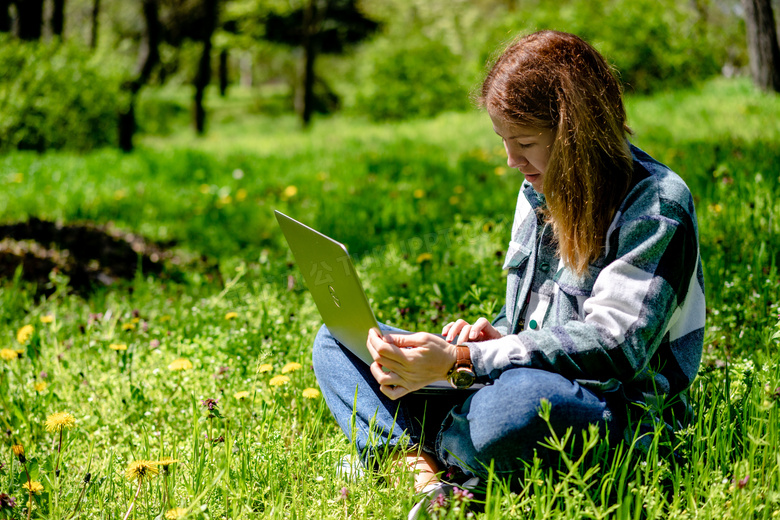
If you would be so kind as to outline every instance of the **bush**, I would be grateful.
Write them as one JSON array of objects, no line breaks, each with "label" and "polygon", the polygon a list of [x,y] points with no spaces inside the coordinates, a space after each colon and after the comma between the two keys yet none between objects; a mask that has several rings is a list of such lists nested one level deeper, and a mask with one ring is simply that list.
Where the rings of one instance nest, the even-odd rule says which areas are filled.
[{"label": "bush", "polygon": [[119,75],[111,72],[112,68],[92,57],[87,51],[68,43],[53,42],[47,43],[36,42],[28,43],[5,38],[0,40],[0,152],[15,149],[29,149],[39,151],[50,149],[64,149],[87,150],[102,146],[115,144],[117,140],[117,114],[120,101],[119,92],[120,83]]},{"label": "bush", "polygon": [[419,34],[402,39],[379,38],[364,49],[358,57],[360,65],[357,74],[355,100],[351,108],[357,113],[366,115],[374,120],[429,117],[446,110],[460,110],[469,106],[468,92],[472,78],[464,72],[463,61],[441,42],[428,39]]},{"label": "bush", "polygon": [[[734,24],[724,27],[704,19],[688,3],[671,0],[608,0],[601,2],[586,0],[571,0],[551,9],[539,8],[519,11],[502,19],[493,30],[497,41],[509,34],[527,33],[541,29],[554,29],[574,33],[591,43],[617,68],[627,91],[645,93],[689,85],[718,73],[724,62],[728,61],[735,43]],[[494,50],[486,49],[485,56]]]}]

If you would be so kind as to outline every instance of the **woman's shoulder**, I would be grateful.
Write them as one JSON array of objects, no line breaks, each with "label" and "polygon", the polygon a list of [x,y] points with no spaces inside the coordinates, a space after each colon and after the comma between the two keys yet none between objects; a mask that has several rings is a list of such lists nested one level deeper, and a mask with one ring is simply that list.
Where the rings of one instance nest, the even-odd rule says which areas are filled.
[{"label": "woman's shoulder", "polygon": [[631,145],[634,169],[632,185],[619,210],[618,217],[623,219],[646,218],[655,216],[687,220],[691,218],[695,221],[695,211],[692,194],[684,180],[667,166],[654,158],[636,146]]}]

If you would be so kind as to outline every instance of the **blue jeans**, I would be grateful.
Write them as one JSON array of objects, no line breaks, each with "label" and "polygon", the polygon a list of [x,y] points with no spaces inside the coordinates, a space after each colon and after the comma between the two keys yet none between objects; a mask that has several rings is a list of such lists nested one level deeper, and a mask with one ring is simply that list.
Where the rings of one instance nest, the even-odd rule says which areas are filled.
[{"label": "blue jeans", "polygon": [[[549,451],[538,444],[550,434],[548,425],[539,416],[540,399],[547,399],[551,404],[551,425],[559,436],[569,427],[580,430],[596,423],[604,433],[608,424],[611,433],[617,426],[612,408],[620,408],[601,396],[558,374],[532,368],[517,368],[506,371],[489,385],[473,392],[449,392],[443,395],[427,395],[412,393],[394,401],[382,394],[368,367],[335,339],[324,325],[316,337],[313,349],[314,370],[326,402],[340,427],[361,453],[364,462],[368,462],[383,449],[398,447],[403,450],[416,446],[435,456],[444,467],[459,467],[467,475],[487,476],[487,468],[492,463],[497,474],[508,476],[520,472],[524,466],[523,461],[532,462],[534,451]],[[382,332],[392,332],[400,330],[381,324]]]}]

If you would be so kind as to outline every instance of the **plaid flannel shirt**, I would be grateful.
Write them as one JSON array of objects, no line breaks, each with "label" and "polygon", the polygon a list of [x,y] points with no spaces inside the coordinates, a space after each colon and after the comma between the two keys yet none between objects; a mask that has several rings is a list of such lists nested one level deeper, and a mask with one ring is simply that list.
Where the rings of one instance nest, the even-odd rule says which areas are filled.
[{"label": "plaid flannel shirt", "polygon": [[621,391],[628,400],[653,405],[661,397],[682,396],[697,374],[701,359],[705,320],[704,282],[699,250],[697,223],[692,197],[684,181],[667,167],[632,145],[634,164],[632,184],[609,228],[603,254],[592,264],[584,277],[578,277],[557,258],[553,241],[540,240],[545,228],[535,212],[545,201],[526,181],[520,192],[504,268],[508,269],[506,305],[493,324],[505,336],[495,340],[468,343],[477,376],[489,380],[514,367],[534,367],[558,373],[585,386],[604,392]]}]

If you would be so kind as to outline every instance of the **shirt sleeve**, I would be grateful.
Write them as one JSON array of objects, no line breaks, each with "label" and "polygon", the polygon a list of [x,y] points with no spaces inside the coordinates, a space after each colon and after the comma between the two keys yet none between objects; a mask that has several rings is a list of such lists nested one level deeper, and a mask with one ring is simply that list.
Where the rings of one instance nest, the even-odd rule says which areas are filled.
[{"label": "shirt sleeve", "polygon": [[675,311],[684,299],[698,263],[698,241],[694,223],[682,207],[676,207],[664,214],[646,215],[621,223],[610,235],[610,246],[616,249],[616,256],[596,276],[589,296],[582,304],[583,318],[553,325],[536,331],[526,331],[494,340],[468,343],[477,376],[495,379],[504,371],[516,367],[532,367],[559,373],[570,379],[594,379],[604,381],[614,378],[628,382],[647,366],[675,315]]}]

